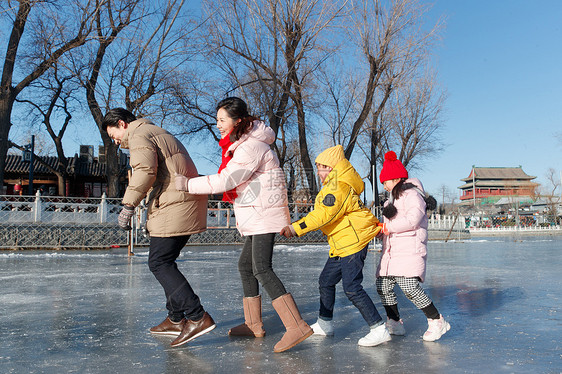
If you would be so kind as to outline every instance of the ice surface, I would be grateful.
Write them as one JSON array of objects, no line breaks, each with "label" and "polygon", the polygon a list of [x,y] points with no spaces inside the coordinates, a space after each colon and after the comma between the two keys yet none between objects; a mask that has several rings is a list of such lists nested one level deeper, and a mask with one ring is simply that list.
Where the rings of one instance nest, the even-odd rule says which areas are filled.
[{"label": "ice surface", "polygon": [[[423,342],[421,337],[426,328],[426,318],[399,292],[399,303],[407,334],[377,347],[359,347],[356,342],[369,331],[366,324],[338,286],[335,314],[335,336],[331,338],[313,336],[286,353],[273,353],[273,346],[282,337],[283,327],[265,294],[263,315],[267,336],[261,339],[233,338],[227,336],[228,329],[242,321],[241,292],[237,263],[240,248],[236,246],[186,247],[177,263],[201,298],[204,306],[218,324],[215,330],[179,348],[169,347],[172,338],[152,336],[147,330],[165,317],[163,291],[147,268],[147,249],[139,249],[134,257],[129,258],[123,250],[50,252],[51,251],[0,251],[0,373],[368,373],[558,373],[562,372],[561,319],[561,277],[562,237],[529,237],[521,241],[508,238],[493,238],[456,242],[430,242],[427,278],[424,285],[439,310],[451,324],[451,331],[436,342]],[[304,318],[311,324],[316,321],[318,307],[317,279],[327,257],[327,245],[278,245],[274,255],[274,269],[294,296]],[[374,250],[367,257],[364,285],[384,318],[384,311],[374,286],[374,267],[381,253]]]}]

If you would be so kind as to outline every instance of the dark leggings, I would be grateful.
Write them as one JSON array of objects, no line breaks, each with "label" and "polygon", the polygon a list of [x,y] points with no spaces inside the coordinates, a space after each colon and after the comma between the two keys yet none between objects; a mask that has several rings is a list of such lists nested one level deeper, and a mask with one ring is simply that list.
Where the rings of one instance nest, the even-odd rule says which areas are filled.
[{"label": "dark leggings", "polygon": [[203,317],[204,311],[199,298],[195,293],[186,279],[177,267],[176,260],[190,236],[169,237],[151,237],[148,262],[149,268],[164,289],[166,297],[166,306],[169,316],[172,321],[180,321],[184,316],[189,319],[197,321]]},{"label": "dark leggings", "polygon": [[238,266],[243,287],[244,297],[254,297],[259,295],[259,283],[264,288],[272,300],[273,300],[287,293],[284,286],[272,269],[272,259],[275,233],[269,233],[267,234],[260,234],[246,237],[246,239],[239,259]]}]

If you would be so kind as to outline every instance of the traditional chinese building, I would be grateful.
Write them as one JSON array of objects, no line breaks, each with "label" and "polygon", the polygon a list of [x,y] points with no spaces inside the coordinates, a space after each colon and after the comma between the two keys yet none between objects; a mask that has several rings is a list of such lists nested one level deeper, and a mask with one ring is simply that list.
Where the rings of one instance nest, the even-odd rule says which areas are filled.
[{"label": "traditional chinese building", "polygon": [[[105,154],[102,146],[100,146],[99,157],[94,157],[93,146],[80,146],[80,153],[67,158],[66,178],[65,182],[66,196],[83,197],[100,197],[103,193],[107,193],[107,184]],[[4,175],[5,193],[9,195],[14,194],[28,194],[29,184],[30,160],[22,155],[7,155]],[[36,156],[33,160],[33,193],[40,189],[42,195],[61,196],[63,192],[58,189],[58,178],[52,169],[57,169],[58,158],[54,156]],[[120,162],[123,168],[127,168],[128,160],[127,155],[119,152]],[[125,174],[120,183],[123,191],[126,186],[127,182]]]},{"label": "traditional chinese building", "polygon": [[[91,197],[100,197],[103,192],[106,192],[107,186],[105,172],[105,164],[97,162],[84,162],[78,157],[69,157],[68,161],[66,185],[67,196]],[[24,161],[22,156],[18,155],[7,155],[4,175],[5,175],[6,194],[17,194],[21,191],[24,195],[28,193],[30,162]],[[33,167],[33,186],[35,191],[42,188],[41,195],[62,196],[58,189],[58,179],[54,172],[53,172],[36,158]],[[58,162],[58,158],[54,156],[43,156],[41,161],[56,169]]]},{"label": "traditional chinese building", "polygon": [[496,202],[503,197],[531,197],[535,195],[535,189],[539,184],[531,181],[537,177],[528,175],[523,171],[521,166],[517,167],[473,167],[467,178],[461,179],[465,184],[458,187],[461,191],[460,201],[465,202],[470,202],[480,204],[491,204]]}]

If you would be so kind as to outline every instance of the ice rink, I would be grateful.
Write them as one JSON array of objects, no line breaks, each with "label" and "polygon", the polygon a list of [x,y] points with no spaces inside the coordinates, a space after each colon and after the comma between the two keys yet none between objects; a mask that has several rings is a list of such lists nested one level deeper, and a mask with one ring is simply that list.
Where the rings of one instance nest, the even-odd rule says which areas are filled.
[{"label": "ice rink", "polygon": [[[336,326],[334,338],[311,337],[288,352],[273,354],[273,347],[284,331],[267,295],[263,295],[266,338],[229,338],[227,330],[243,321],[241,287],[237,267],[240,247],[186,247],[177,263],[218,325],[214,331],[178,348],[169,347],[172,338],[152,336],[147,330],[166,316],[164,293],[148,268],[146,247],[129,258],[125,251],[0,251],[0,342],[0,373],[331,373],[562,373],[561,273],[562,237],[546,237],[481,238],[459,242],[429,242],[427,279],[424,285],[439,310],[451,324],[451,330],[437,342],[423,342],[421,337],[428,326],[425,317],[399,291],[399,304],[407,335],[375,347],[359,347],[356,342],[369,331],[366,323],[338,286],[334,322]],[[294,297],[305,320],[311,324],[315,322],[319,305],[317,280],[328,254],[327,245],[278,245],[274,257],[274,268]],[[374,269],[381,253],[373,249],[367,257],[364,285],[384,319],[385,314],[374,286]]]}]

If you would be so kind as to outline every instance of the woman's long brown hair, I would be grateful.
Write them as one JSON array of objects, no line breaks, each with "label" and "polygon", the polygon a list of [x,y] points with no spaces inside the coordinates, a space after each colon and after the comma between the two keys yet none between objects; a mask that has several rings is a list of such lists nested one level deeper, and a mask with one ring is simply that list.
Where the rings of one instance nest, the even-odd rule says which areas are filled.
[{"label": "woman's long brown hair", "polygon": [[252,122],[258,119],[257,117],[251,116],[248,112],[247,104],[241,99],[237,97],[229,97],[220,101],[216,106],[216,110],[223,109],[227,112],[229,117],[236,120],[240,120],[240,122],[235,125],[230,135],[231,142],[234,142],[240,139],[242,135],[248,132],[251,126]]}]

